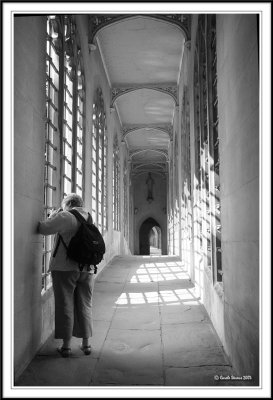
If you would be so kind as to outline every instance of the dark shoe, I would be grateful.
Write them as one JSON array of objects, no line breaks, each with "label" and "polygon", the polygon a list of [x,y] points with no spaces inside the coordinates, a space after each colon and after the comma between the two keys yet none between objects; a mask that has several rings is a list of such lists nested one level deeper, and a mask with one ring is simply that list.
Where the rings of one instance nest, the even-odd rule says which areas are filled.
[{"label": "dark shoe", "polygon": [[84,353],[86,355],[90,355],[91,353],[91,347],[90,345],[86,346],[83,346],[83,344],[80,348]]},{"label": "dark shoe", "polygon": [[66,348],[60,347],[62,348],[58,348],[57,350],[61,355],[62,357],[66,358],[70,357],[71,353],[71,348]]}]

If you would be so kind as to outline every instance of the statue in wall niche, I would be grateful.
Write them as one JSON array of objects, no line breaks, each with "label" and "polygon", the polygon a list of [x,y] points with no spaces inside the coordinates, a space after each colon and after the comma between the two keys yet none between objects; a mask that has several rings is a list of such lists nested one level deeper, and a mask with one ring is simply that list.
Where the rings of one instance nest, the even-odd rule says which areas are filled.
[{"label": "statue in wall niche", "polygon": [[152,177],[150,172],[149,171],[148,176],[146,181],[147,187],[147,200],[150,204],[153,200],[153,189],[154,181]]}]

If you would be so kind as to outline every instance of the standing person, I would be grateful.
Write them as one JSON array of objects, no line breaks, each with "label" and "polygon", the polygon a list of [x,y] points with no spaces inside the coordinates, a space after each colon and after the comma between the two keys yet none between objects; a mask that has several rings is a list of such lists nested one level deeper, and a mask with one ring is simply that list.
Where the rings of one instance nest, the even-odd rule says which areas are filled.
[{"label": "standing person", "polygon": [[91,347],[88,339],[92,336],[92,300],[93,288],[94,266],[85,265],[81,272],[78,263],[68,258],[66,254],[66,247],[79,228],[80,224],[77,219],[69,210],[76,210],[87,220],[91,223],[92,219],[91,215],[83,209],[83,201],[81,197],[75,193],[71,193],[64,198],[60,209],[53,212],[47,220],[38,224],[38,232],[43,235],[49,235],[56,234],[50,261],[49,271],[51,271],[55,301],[55,338],[64,340],[62,346],[56,350],[64,357],[69,357],[71,354],[71,342],[72,336],[82,338],[81,350],[87,355],[91,355]]}]

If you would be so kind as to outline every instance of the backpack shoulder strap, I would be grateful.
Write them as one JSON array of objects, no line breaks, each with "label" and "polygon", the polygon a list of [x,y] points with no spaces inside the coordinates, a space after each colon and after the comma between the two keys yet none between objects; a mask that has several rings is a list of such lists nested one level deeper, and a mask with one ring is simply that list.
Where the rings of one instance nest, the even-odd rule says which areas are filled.
[{"label": "backpack shoulder strap", "polygon": [[66,249],[67,251],[67,246],[64,241],[61,235],[59,233],[58,236],[56,246],[54,252],[52,256],[53,258],[55,257],[59,247],[60,243],[61,241]]},{"label": "backpack shoulder strap", "polygon": [[73,209],[68,211],[75,216],[80,223],[86,223],[87,221],[85,219],[77,210]]},{"label": "backpack shoulder strap", "polygon": [[88,213],[88,217],[87,221],[89,224],[93,224],[93,219],[90,213]]}]

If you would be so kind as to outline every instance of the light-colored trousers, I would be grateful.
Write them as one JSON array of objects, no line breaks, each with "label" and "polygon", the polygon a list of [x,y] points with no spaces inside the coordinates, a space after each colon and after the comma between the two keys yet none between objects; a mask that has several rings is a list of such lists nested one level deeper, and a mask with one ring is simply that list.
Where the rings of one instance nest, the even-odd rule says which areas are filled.
[{"label": "light-colored trousers", "polygon": [[55,301],[55,339],[69,339],[73,336],[80,338],[87,338],[92,336],[92,306],[93,284],[93,275],[87,272],[73,271],[51,271]]}]

